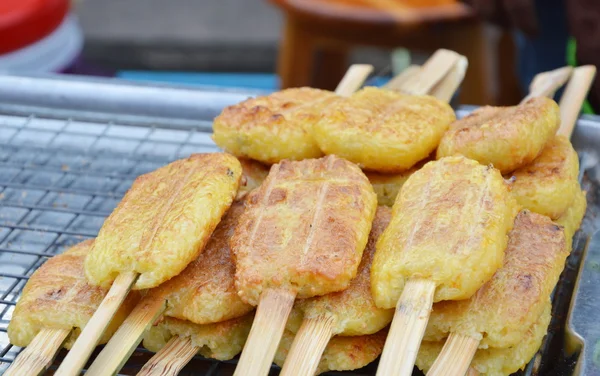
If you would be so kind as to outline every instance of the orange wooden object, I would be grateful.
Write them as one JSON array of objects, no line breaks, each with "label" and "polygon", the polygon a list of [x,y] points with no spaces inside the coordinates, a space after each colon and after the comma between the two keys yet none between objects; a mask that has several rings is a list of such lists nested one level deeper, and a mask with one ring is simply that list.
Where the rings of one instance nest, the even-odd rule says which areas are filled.
[{"label": "orange wooden object", "polygon": [[372,46],[388,48],[401,47],[419,51],[432,52],[439,48],[452,49],[469,58],[469,68],[462,86],[461,103],[482,104],[492,103],[488,57],[485,50],[483,27],[468,7],[454,0],[270,0],[284,11],[286,22],[280,52],[278,70],[283,88],[305,86],[333,89],[347,68],[347,54],[354,46]]}]

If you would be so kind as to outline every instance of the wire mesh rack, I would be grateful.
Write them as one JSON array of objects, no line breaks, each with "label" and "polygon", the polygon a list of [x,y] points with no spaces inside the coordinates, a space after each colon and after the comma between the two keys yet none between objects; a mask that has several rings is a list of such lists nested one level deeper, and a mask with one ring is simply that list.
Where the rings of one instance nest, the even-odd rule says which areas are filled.
[{"label": "wire mesh rack", "polygon": [[[26,117],[0,114],[0,374],[5,371],[21,350],[8,342],[7,327],[17,300],[28,278],[45,260],[86,239],[96,236],[103,222],[138,175],[151,171],[173,160],[187,156],[192,153],[214,152],[218,150],[205,129],[210,129],[210,122],[188,130],[167,129],[155,126],[148,127],[123,125],[114,122],[102,123],[52,119],[33,115]],[[213,375],[232,373],[235,362],[219,362],[198,357],[186,368],[195,374]],[[140,347],[122,372],[134,375],[149,357],[147,350]],[[372,369],[368,368],[358,372],[344,374],[364,375],[372,374]]]}]

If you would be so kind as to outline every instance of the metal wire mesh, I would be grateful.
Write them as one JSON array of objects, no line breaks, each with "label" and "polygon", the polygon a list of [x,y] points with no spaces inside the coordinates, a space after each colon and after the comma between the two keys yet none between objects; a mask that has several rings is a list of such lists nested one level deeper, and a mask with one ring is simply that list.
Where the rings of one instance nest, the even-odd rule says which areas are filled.
[{"label": "metal wire mesh", "polygon": [[[136,176],[153,170],[171,161],[193,153],[217,151],[208,133],[196,129],[177,130],[154,127],[123,126],[116,123],[105,124],[44,118],[33,116],[23,117],[0,114],[0,374],[5,371],[21,350],[8,342],[7,327],[17,300],[29,276],[48,258],[85,239],[96,236],[106,216],[111,212]],[[195,374],[222,375],[233,373],[232,363],[196,358],[186,369]],[[146,350],[138,349],[122,372],[135,374],[148,357]],[[343,374],[366,375],[375,373],[372,366],[357,372]]]}]

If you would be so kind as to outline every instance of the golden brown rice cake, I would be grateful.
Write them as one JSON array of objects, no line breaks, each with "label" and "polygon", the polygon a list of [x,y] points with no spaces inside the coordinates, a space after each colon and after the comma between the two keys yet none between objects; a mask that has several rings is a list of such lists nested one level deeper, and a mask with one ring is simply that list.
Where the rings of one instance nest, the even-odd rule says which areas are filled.
[{"label": "golden brown rice cake", "polygon": [[436,148],[442,136],[452,121],[456,120],[454,112],[448,104],[430,96],[411,96],[388,90],[368,87],[357,92],[348,98],[341,99],[323,111],[323,115],[314,127],[314,137],[320,148],[326,154],[334,154],[356,163],[366,170],[391,173],[407,170],[430,155]]},{"label": "golden brown rice cake", "polygon": [[553,100],[545,97],[535,97],[519,105],[510,107],[494,107],[488,106],[477,109],[469,115],[453,123],[441,139],[437,152],[437,158],[455,155],[461,155],[476,160],[485,165],[491,164],[503,173],[509,173],[532,162],[542,151],[545,146],[554,136],[559,127],[560,121],[559,107]]},{"label": "golden brown rice cake", "polygon": [[213,129],[213,139],[218,146],[238,157],[250,158],[268,164],[277,163],[285,159],[298,160],[320,157],[322,153],[311,134],[314,123],[319,120],[324,109],[339,98],[334,92],[304,87],[283,90],[266,96],[251,98],[238,104],[225,108],[221,114],[214,120]]},{"label": "golden brown rice cake", "polygon": [[393,206],[391,222],[379,239],[371,270],[372,293],[379,308],[394,308],[399,300],[406,281],[412,278],[421,278],[433,281],[437,285],[433,301],[466,299],[473,295],[495,272],[501,266],[508,236],[517,210],[515,204],[499,171],[489,166],[484,166],[472,160],[459,156],[444,158],[438,161],[430,162],[411,176],[404,185]]},{"label": "golden brown rice cake", "polygon": [[373,256],[375,252],[375,245],[380,235],[386,228],[391,218],[391,209],[382,205],[377,210],[367,245],[364,251],[361,263],[359,266],[357,275],[346,290],[308,299],[297,300],[286,328],[295,334],[298,330],[304,317],[308,319],[324,315],[330,315],[334,317],[333,335],[351,336],[372,334],[378,332],[384,328],[391,322],[394,313],[394,309],[381,309],[376,307],[371,294],[370,283],[370,269]]},{"label": "golden brown rice cake", "polygon": [[196,260],[191,263],[182,273],[161,285],[149,291],[146,298],[166,300],[166,309],[164,315],[199,324],[205,324],[223,321],[239,317],[251,312],[254,307],[243,302],[239,297],[234,283],[235,267],[229,245],[229,240],[233,233],[239,217],[244,209],[244,203],[239,201],[234,203],[216,228],[204,250]]},{"label": "golden brown rice cake", "polygon": [[356,165],[333,155],[319,159],[311,159],[297,162],[285,161],[273,166],[269,174],[261,186],[249,194],[245,202],[246,209],[240,218],[230,244],[236,259],[236,285],[241,299],[256,306],[263,289],[278,288],[297,293],[297,298],[306,298],[346,289],[356,274],[376,210],[376,196],[367,178]]},{"label": "golden brown rice cake", "polygon": [[469,300],[438,303],[434,305],[424,339],[428,341],[440,341],[451,332],[469,336],[481,341],[479,347],[505,348],[516,346],[525,336],[527,331],[539,318],[548,303],[551,294],[563,269],[568,253],[562,228],[554,223],[547,217],[527,211],[521,211],[515,221],[515,226],[510,234],[508,247],[506,251],[504,264],[488,282]]},{"label": "golden brown rice cake", "polygon": [[[65,348],[69,349],[103,300],[108,290],[88,283],[85,278],[83,263],[93,243],[91,239],[78,244],[61,254],[51,258],[42,265],[30,278],[23,290],[22,296],[19,298],[8,327],[8,334],[10,342],[14,345],[24,347],[28,345],[42,328],[63,329],[73,330],[63,345]],[[136,291],[130,293],[115,315],[100,339],[101,344],[106,343],[124,320],[137,302],[139,297]]]},{"label": "golden brown rice cake", "polygon": [[186,159],[179,160],[137,178],[122,200],[103,224],[93,247],[85,261],[86,276],[92,284],[108,287],[120,273],[134,271],[140,274],[132,289],[143,289],[155,287],[180,273],[190,262],[197,258],[217,224],[236,196],[241,176],[241,165],[234,156],[223,153],[195,154]]},{"label": "golden brown rice cake", "polygon": [[553,219],[559,218],[573,202],[576,195],[580,190],[580,185],[578,180],[579,168],[578,157],[569,140],[562,136],[555,136],[548,144],[537,158],[531,163],[513,172],[514,180],[511,186],[511,191],[519,204],[525,208],[537,213],[548,216]]},{"label": "golden brown rice cake", "polygon": [[254,314],[247,314],[245,316],[221,322],[201,325],[192,323],[188,321],[167,317],[151,327],[145,334],[143,340],[143,346],[151,351],[156,352],[160,351],[169,341],[173,336],[190,337],[192,345],[199,348],[198,353],[207,358],[212,358],[220,360],[227,360],[231,359],[241,352],[251,327]]},{"label": "golden brown rice cake", "polygon": [[[478,349],[471,363],[471,367],[477,371],[483,376],[507,376],[525,368],[529,361],[533,358],[540,347],[547,330],[551,317],[551,306],[549,302],[545,306],[543,314],[521,339],[517,345],[509,348],[500,348]],[[443,342],[431,342],[423,341],[421,345],[416,361],[416,366],[424,372],[428,371],[441,351],[444,344]]]}]

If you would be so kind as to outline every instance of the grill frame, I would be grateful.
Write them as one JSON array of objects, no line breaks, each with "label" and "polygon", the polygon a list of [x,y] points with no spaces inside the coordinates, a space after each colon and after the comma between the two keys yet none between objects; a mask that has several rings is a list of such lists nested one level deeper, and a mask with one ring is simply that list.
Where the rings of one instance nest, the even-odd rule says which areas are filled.
[{"label": "grill frame", "polygon": [[[223,106],[237,102],[253,94],[248,92],[209,92],[166,86],[131,85],[110,80],[90,80],[75,77],[67,80],[54,77],[0,77],[0,262],[0,374],[13,361],[19,350],[8,343],[6,329],[15,303],[29,276],[49,257],[84,239],[95,236],[105,218],[115,206],[135,177],[193,152],[210,152],[218,150],[210,138],[211,119]],[[553,318],[550,335],[540,353],[541,363],[532,361],[523,373],[528,375],[555,367],[554,354],[562,353],[563,333],[574,281],[588,238],[585,234],[598,227],[594,219],[587,221],[583,233],[578,234],[574,249],[555,295],[554,314],[562,319]],[[591,118],[584,118],[572,140],[584,158],[600,143],[600,123]],[[222,362],[196,357],[182,374],[191,374],[191,368],[208,375],[229,374],[235,361]],[[122,371],[127,374],[140,368],[149,357],[149,351],[139,348]],[[376,363],[355,372],[328,373],[332,375],[371,375],[375,373]],[[153,109],[166,95],[173,104]],[[457,114],[463,115],[473,108],[462,108]],[[274,366],[271,373],[277,374],[278,368]],[[596,138],[590,141],[590,131]],[[63,350],[57,359],[64,356]]]}]

